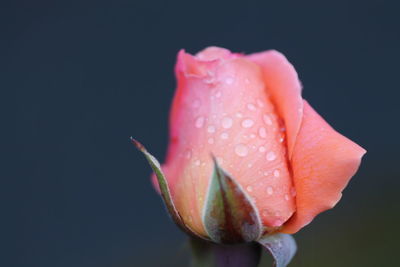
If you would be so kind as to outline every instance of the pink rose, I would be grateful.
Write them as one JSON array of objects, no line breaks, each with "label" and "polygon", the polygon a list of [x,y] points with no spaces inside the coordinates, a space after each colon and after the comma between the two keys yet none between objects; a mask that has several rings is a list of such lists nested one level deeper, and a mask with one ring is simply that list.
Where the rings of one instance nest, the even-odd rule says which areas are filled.
[{"label": "pink rose", "polygon": [[178,82],[170,117],[170,141],[166,161],[162,168],[165,175],[171,200],[184,225],[201,237],[210,238],[203,217],[214,167],[212,155],[218,164],[239,186],[255,208],[263,229],[263,234],[273,232],[294,233],[311,222],[316,215],[335,206],[341,197],[341,193],[357,170],[365,150],[330,127],[301,96],[301,86],[296,71],[282,54],[274,50],[248,55],[238,54],[222,48],[210,47],[193,56],[180,50],[175,70]]}]

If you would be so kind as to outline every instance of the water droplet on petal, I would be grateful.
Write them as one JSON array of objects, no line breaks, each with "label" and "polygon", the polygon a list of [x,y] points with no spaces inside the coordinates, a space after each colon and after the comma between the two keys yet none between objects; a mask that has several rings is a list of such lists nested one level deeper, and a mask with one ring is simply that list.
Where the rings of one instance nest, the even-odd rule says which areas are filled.
[{"label": "water droplet on petal", "polygon": [[285,200],[288,201],[290,200],[290,198],[288,194],[285,194]]},{"label": "water droplet on petal", "polygon": [[222,94],[221,91],[217,91],[215,95],[216,99],[217,98],[221,97]]},{"label": "water droplet on petal", "polygon": [[228,117],[224,117],[222,120],[222,127],[226,129],[231,128],[233,124],[233,122],[232,118]]},{"label": "water droplet on petal", "polygon": [[272,187],[270,186],[268,186],[267,189],[267,193],[268,195],[272,195],[274,191]]},{"label": "water droplet on petal", "polygon": [[204,117],[198,117],[195,122],[195,127],[198,128],[202,128],[204,124],[204,119],[205,121]]},{"label": "water droplet on petal", "polygon": [[226,132],[222,133],[221,133],[220,137],[222,137],[220,138],[225,140],[229,138],[229,137],[228,133],[224,133]]},{"label": "water droplet on petal", "polygon": [[185,153],[185,157],[188,159],[190,159],[192,155],[192,154],[191,150],[187,150]]},{"label": "water droplet on petal", "polygon": [[262,126],[259,130],[259,132],[258,132],[260,137],[262,138],[266,138],[267,137],[267,133],[265,128],[263,127]]},{"label": "water droplet on petal", "polygon": [[264,176],[268,176],[269,173],[266,171],[264,172],[263,173]]},{"label": "water droplet on petal", "polygon": [[253,190],[252,186],[247,186],[246,189],[248,192],[252,192]]},{"label": "water droplet on petal", "polygon": [[258,150],[260,153],[264,153],[266,150],[267,149],[263,146],[260,146]]},{"label": "water droplet on petal", "polygon": [[247,156],[248,152],[248,149],[246,145],[242,144],[239,144],[235,146],[235,152],[238,156],[243,157]]},{"label": "water droplet on petal", "polygon": [[207,129],[208,133],[214,133],[216,130],[215,126],[213,125],[209,125]]},{"label": "water droplet on petal", "polygon": [[240,118],[244,117],[243,116],[242,113],[238,112],[237,114],[236,112],[236,116]]},{"label": "water droplet on petal", "polygon": [[208,141],[209,144],[213,144],[214,142],[214,138],[209,138]]},{"label": "water droplet on petal", "polygon": [[263,121],[264,119],[265,124],[270,125],[272,125],[272,121],[269,115],[268,114],[264,114],[263,117]]},{"label": "water droplet on petal", "polygon": [[263,101],[262,101],[259,99],[257,99],[257,104],[260,108],[264,107],[264,105]]},{"label": "water droplet on petal", "polygon": [[266,158],[268,161],[272,161],[276,159],[276,155],[273,151],[269,151],[271,152],[268,152]]},{"label": "water droplet on petal", "polygon": [[200,166],[201,163],[200,160],[195,160],[194,164],[197,166]]},{"label": "water droplet on petal", "polygon": [[230,85],[231,84],[235,83],[234,82],[234,78],[232,77],[228,77],[225,79],[225,83]]},{"label": "water droplet on petal", "polygon": [[274,174],[275,177],[279,177],[280,175],[280,171],[279,170],[275,170],[273,174]]},{"label": "water droplet on petal", "polygon": [[256,136],[255,134],[250,134],[250,138],[254,139]]},{"label": "water droplet on petal", "polygon": [[252,111],[256,110],[256,108],[253,104],[249,103],[248,105],[247,103],[247,108]]},{"label": "water droplet on petal", "polygon": [[253,126],[254,125],[254,121],[250,119],[246,119],[244,120],[243,120],[241,124],[243,126],[241,127],[248,128],[249,128]]}]

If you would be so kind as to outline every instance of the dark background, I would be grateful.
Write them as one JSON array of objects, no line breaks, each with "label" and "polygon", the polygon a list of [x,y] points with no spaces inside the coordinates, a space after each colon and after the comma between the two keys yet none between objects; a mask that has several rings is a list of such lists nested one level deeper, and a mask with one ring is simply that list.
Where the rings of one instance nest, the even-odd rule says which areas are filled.
[{"label": "dark background", "polygon": [[1,206],[0,266],[76,267],[83,266],[185,266],[188,252],[184,242],[185,238],[169,219],[149,180],[150,169],[142,156],[129,142],[130,134],[139,139],[162,161],[167,145],[168,112],[175,85],[173,70],[177,51],[182,47],[193,54],[209,45],[223,46],[233,51],[250,53],[274,48],[284,53],[295,66],[304,85],[304,95],[321,115],[339,131],[365,147],[368,151],[360,170],[346,189],[342,200],[334,210],[325,213],[295,236],[300,250],[291,266],[398,266],[399,210],[399,102],[400,22],[398,1],[133,1],[116,0],[112,1],[63,1],[3,1],[0,6],[0,76],[2,131]]}]

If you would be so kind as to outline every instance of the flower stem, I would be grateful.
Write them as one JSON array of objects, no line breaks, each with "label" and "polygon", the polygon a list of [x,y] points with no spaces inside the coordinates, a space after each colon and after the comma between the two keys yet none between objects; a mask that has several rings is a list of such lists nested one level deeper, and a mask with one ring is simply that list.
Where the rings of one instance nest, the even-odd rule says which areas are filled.
[{"label": "flower stem", "polygon": [[261,255],[261,251],[260,246],[256,243],[248,243],[233,245],[225,245],[217,244],[209,242],[196,238],[190,238],[190,245],[192,252],[192,267],[257,267],[260,260]]}]

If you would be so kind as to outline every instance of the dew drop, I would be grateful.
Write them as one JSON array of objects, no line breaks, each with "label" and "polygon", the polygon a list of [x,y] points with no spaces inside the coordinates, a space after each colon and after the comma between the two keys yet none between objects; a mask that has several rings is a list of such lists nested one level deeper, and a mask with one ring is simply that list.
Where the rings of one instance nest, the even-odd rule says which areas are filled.
[{"label": "dew drop", "polygon": [[250,134],[250,138],[254,139],[256,136],[255,134]]},{"label": "dew drop", "polygon": [[254,121],[250,119],[246,119],[244,120],[243,120],[241,124],[243,128],[249,128],[253,126],[254,125]]},{"label": "dew drop", "polygon": [[275,177],[279,177],[280,175],[280,171],[279,170],[275,170],[273,173]]},{"label": "dew drop", "polygon": [[213,125],[209,125],[207,129],[208,133],[214,133],[216,130],[215,126]]},{"label": "dew drop", "polygon": [[200,160],[195,160],[194,164],[197,166],[200,166],[201,163]]},{"label": "dew drop", "polygon": [[235,146],[235,152],[238,156],[243,157],[245,157],[248,153],[248,149],[246,145],[242,144],[239,144]]},{"label": "dew drop", "polygon": [[266,129],[263,127],[261,127],[258,132],[260,137],[262,138],[266,138],[267,136]]},{"label": "dew drop", "polygon": [[248,192],[252,192],[253,190],[252,186],[247,186],[246,189]]},{"label": "dew drop", "polygon": [[236,116],[239,118],[242,118],[243,117],[242,113],[238,112],[237,114],[236,112]]},{"label": "dew drop", "polygon": [[260,153],[264,153],[266,150],[267,149],[263,146],[260,146],[258,150]]},{"label": "dew drop", "polygon": [[266,171],[264,172],[263,173],[264,176],[268,176],[269,173]]},{"label": "dew drop", "polygon": [[234,82],[234,78],[232,77],[228,77],[225,79],[225,83],[228,84],[233,84]]},{"label": "dew drop", "polygon": [[263,101],[262,101],[259,99],[257,99],[257,104],[260,108],[264,107],[264,105]]},{"label": "dew drop", "polygon": [[225,140],[229,138],[229,137],[228,133],[224,133],[226,132],[222,133],[221,133],[220,137],[222,137],[220,138]]},{"label": "dew drop", "polygon": [[290,199],[289,195],[288,194],[284,194],[286,195],[284,196],[286,201],[289,201]]},{"label": "dew drop", "polygon": [[190,159],[192,155],[192,154],[191,150],[187,150],[185,153],[185,157],[188,159]]},{"label": "dew drop", "polygon": [[209,144],[213,144],[214,142],[214,138],[209,138],[208,141]]},{"label": "dew drop", "polygon": [[228,117],[224,117],[222,120],[222,127],[226,129],[231,128],[233,124],[233,122],[232,118]]},{"label": "dew drop", "polygon": [[268,161],[272,161],[276,159],[276,154],[272,151],[271,151],[267,154],[266,158]]},{"label": "dew drop", "polygon": [[252,111],[256,110],[256,108],[253,104],[249,103],[248,105],[247,103],[247,108]]},{"label": "dew drop", "polygon": [[267,189],[267,193],[268,195],[272,195],[274,191],[272,187],[270,186],[268,186]]},{"label": "dew drop", "polygon": [[248,168],[251,168],[253,166],[250,162],[248,165]]},{"label": "dew drop", "polygon": [[272,121],[269,115],[268,114],[264,114],[263,117],[263,121],[264,119],[265,124],[270,125],[272,125]]},{"label": "dew drop", "polygon": [[216,91],[215,97],[217,98],[221,97],[222,94],[219,90],[217,93]]},{"label": "dew drop", "polygon": [[195,127],[198,128],[202,128],[204,124],[204,119],[205,121],[204,117],[198,117],[195,122]]}]

